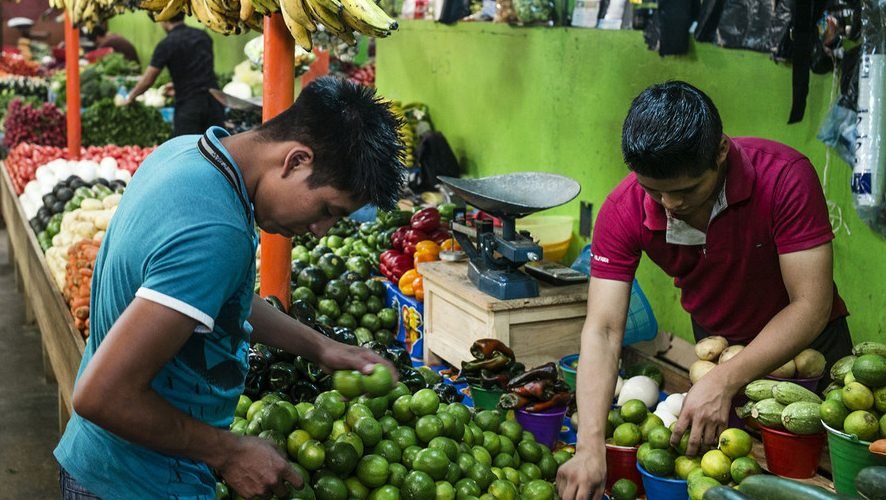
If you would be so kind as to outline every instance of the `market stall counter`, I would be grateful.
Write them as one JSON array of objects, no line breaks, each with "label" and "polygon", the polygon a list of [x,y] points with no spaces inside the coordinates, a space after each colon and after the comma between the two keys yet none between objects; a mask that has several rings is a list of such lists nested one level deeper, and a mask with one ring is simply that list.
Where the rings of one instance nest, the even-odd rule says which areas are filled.
[{"label": "market stall counter", "polygon": [[14,257],[17,280],[26,300],[28,311],[26,316],[29,322],[35,320],[41,332],[45,375],[49,381],[54,380],[58,383],[59,415],[59,430],[63,430],[71,414],[73,387],[86,342],[75,327],[69,308],[53,282],[48,266],[35,235],[27,225],[27,220],[17,200],[13,186],[6,169],[1,167],[2,179],[0,183],[0,202],[3,216],[9,235],[10,254]]}]

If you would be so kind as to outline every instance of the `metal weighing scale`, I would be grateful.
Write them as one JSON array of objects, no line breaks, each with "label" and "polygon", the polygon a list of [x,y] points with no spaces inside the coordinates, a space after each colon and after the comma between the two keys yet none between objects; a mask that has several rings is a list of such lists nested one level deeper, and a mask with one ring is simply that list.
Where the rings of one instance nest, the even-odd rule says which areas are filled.
[{"label": "metal weighing scale", "polygon": [[464,179],[442,176],[437,179],[466,203],[502,220],[501,231],[495,230],[491,220],[476,220],[472,225],[468,225],[463,207],[457,211],[452,223],[453,235],[469,258],[468,273],[469,280],[483,292],[501,300],[537,297],[539,293],[538,281],[519,269],[526,263],[540,261],[543,256],[543,248],[531,239],[527,231],[516,232],[516,219],[569,202],[579,194],[580,186],[575,180],[561,175],[535,172],[524,172],[473,179]]}]

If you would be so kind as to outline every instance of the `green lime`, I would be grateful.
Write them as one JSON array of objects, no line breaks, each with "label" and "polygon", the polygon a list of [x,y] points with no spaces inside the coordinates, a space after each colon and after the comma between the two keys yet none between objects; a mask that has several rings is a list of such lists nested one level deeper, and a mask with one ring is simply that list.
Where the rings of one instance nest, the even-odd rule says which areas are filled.
[{"label": "green lime", "polygon": [[300,426],[309,433],[313,439],[320,441],[324,440],[331,434],[333,418],[328,412],[321,408],[315,407],[307,412]]},{"label": "green lime", "polygon": [[358,478],[352,476],[344,480],[346,486],[348,491],[348,499],[355,499],[359,500],[368,499],[370,494],[370,490],[360,482]]},{"label": "green lime", "polygon": [[389,472],[388,483],[398,488],[401,487],[409,471],[403,464],[399,463],[389,463]]},{"label": "green lime", "polygon": [[620,414],[623,420],[630,423],[639,424],[643,422],[647,416],[648,410],[644,402],[637,399],[632,399],[623,404],[620,409]]},{"label": "green lime", "polygon": [[661,477],[666,477],[673,474],[675,465],[675,458],[667,450],[661,449],[650,449],[646,455],[643,465],[650,474]]},{"label": "green lime", "polygon": [[420,451],[424,450],[416,445],[412,445],[405,448],[402,453],[401,460],[402,464],[411,469],[413,467],[415,459]]},{"label": "green lime", "polygon": [[448,471],[450,461],[442,450],[428,448],[418,452],[412,464],[412,468],[426,473],[435,480],[440,480],[444,479]]},{"label": "green lime", "polygon": [[456,461],[459,454],[459,448],[457,442],[450,438],[442,436],[437,436],[430,440],[428,447],[430,449],[438,449],[444,452],[444,453],[450,461]]},{"label": "green lime", "polygon": [[522,427],[519,423],[514,420],[506,420],[500,423],[498,432],[502,435],[507,437],[511,442],[515,443],[519,442],[522,436]]},{"label": "green lime", "polygon": [[435,494],[435,500],[456,500],[456,494],[454,486],[450,482],[444,481],[439,481],[436,483]]},{"label": "green lime", "polygon": [[498,500],[516,500],[518,497],[517,489],[514,484],[506,480],[497,479],[493,481],[489,487],[489,493]]},{"label": "green lime", "polygon": [[258,434],[258,438],[264,439],[269,441],[277,447],[280,451],[285,452],[286,450],[286,439],[284,435],[274,430],[265,430]]},{"label": "green lime", "polygon": [[362,374],[355,370],[338,370],[333,375],[333,388],[337,391],[344,397],[350,399],[359,396],[362,392],[362,388],[361,384]]},{"label": "green lime", "polygon": [[338,302],[332,299],[323,299],[318,302],[317,311],[322,315],[324,315],[334,321],[336,319],[341,315],[340,307]]},{"label": "green lime", "polygon": [[384,307],[384,303],[383,299],[377,296],[373,295],[366,299],[365,304],[369,313],[376,313],[380,311]]},{"label": "green lime", "polygon": [[378,421],[371,417],[361,417],[356,423],[353,428],[353,430],[360,438],[366,447],[373,447],[381,441],[383,432],[381,426]]},{"label": "green lime", "polygon": [[376,397],[387,395],[393,388],[393,377],[388,367],[382,364],[375,364],[372,371],[369,375],[363,376],[362,381],[363,390],[370,395]]},{"label": "green lime", "polygon": [[420,443],[427,443],[442,433],[443,427],[442,421],[435,415],[424,415],[418,419],[415,425],[416,435]]},{"label": "green lime", "polygon": [[613,500],[633,500],[637,498],[638,488],[636,484],[629,479],[623,478],[616,481],[611,488],[611,496]]},{"label": "green lime", "polygon": [[368,313],[368,309],[364,303],[359,301],[360,300],[355,300],[348,304],[345,309],[346,313],[351,315],[355,318],[361,318]]},{"label": "green lime", "polygon": [[334,322],[336,327],[348,328],[352,330],[358,327],[356,317],[351,314],[344,312]]},{"label": "green lime", "polygon": [[542,475],[540,468],[536,464],[525,462],[520,465],[519,471],[523,473],[527,476],[532,480],[541,479]]},{"label": "green lime", "polygon": [[373,313],[365,313],[360,319],[360,326],[364,327],[374,332],[381,328],[381,324],[379,318]]},{"label": "green lime", "polygon": [[377,315],[380,322],[381,328],[389,329],[390,330],[394,329],[397,325],[398,316],[397,311],[391,308],[383,308],[378,311]]},{"label": "green lime", "polygon": [[257,414],[262,410],[266,403],[262,400],[258,400],[251,403],[247,410],[245,417],[248,421],[252,421]]},{"label": "green lime", "polygon": [[536,442],[532,441],[522,441],[516,445],[517,451],[521,459],[532,463],[536,463],[542,458],[542,446]]},{"label": "green lime", "polygon": [[639,428],[636,424],[627,422],[617,426],[613,434],[613,443],[619,446],[626,446],[630,447],[635,446],[639,443],[642,437]]},{"label": "green lime", "polygon": [[240,395],[236,407],[235,412],[235,416],[242,418],[247,419],[247,413],[249,409],[253,402],[248,396],[244,395]]},{"label": "green lime", "polygon": [[344,481],[337,477],[331,475],[322,477],[315,482],[314,489],[316,497],[323,500],[347,500],[348,496],[348,489]]},{"label": "green lime", "polygon": [[363,457],[359,462],[357,466],[357,476],[364,485],[371,488],[379,487],[385,484],[388,478],[389,472],[389,464],[384,458],[378,455],[369,454]]},{"label": "green lime", "polygon": [[639,423],[642,439],[642,441],[647,441],[649,432],[653,429],[660,426],[664,428],[664,424],[660,417],[652,413],[648,413],[646,417],[640,425]]},{"label": "green lime", "polygon": [[[426,388],[418,391],[412,396],[409,407],[412,413],[417,416],[431,415],[436,413],[439,405],[439,396],[431,389]],[[398,418],[395,413],[395,418]]]},{"label": "green lime", "polygon": [[400,494],[400,490],[396,486],[390,485],[384,485],[372,491],[370,495],[369,500],[399,500],[401,495]]},{"label": "green lime", "polygon": [[392,415],[399,423],[404,424],[413,420],[415,417],[411,409],[413,396],[409,395],[404,395],[396,399],[391,407]]},{"label": "green lime", "polygon": [[552,454],[548,453],[549,454],[544,454],[537,464],[542,474],[542,478],[546,480],[554,480],[556,476],[558,465],[555,459]]},{"label": "green lime", "polygon": [[546,481],[539,479],[531,480],[525,485],[522,491],[522,500],[535,500],[550,499],[554,498],[555,491],[553,485]]},{"label": "green lime", "polygon": [[402,458],[402,452],[398,445],[391,440],[387,439],[383,439],[377,443],[372,453],[383,457],[391,464],[400,462]]},{"label": "green lime", "polygon": [[295,429],[287,438],[287,442],[286,447],[288,455],[294,460],[297,460],[298,456],[298,451],[302,444],[310,440],[311,436],[307,432],[302,429]]},{"label": "green lime", "polygon": [[353,446],[344,442],[333,443],[326,455],[326,465],[328,469],[340,476],[344,477],[349,475],[355,468],[360,458]]},{"label": "green lime", "polygon": [[483,441],[482,445],[491,455],[495,456],[500,452],[501,448],[501,442],[499,436],[495,432],[489,431],[483,431]]},{"label": "green lime", "polygon": [[326,452],[324,447],[319,441],[312,439],[303,443],[299,449],[297,455],[297,461],[301,466],[310,471],[314,471],[319,469],[324,465]]},{"label": "green lime", "polygon": [[501,420],[501,416],[496,410],[483,410],[476,414],[474,418],[474,421],[481,430],[498,433],[499,431]]},{"label": "green lime", "polygon": [[400,449],[405,451],[408,447],[417,445],[417,437],[414,429],[407,426],[401,426],[391,432],[390,439],[396,443],[400,448]]},{"label": "green lime", "polygon": [[435,498],[436,492],[436,484],[430,475],[420,470],[412,470],[406,477],[401,488],[401,497],[405,500],[422,500]]},{"label": "green lime", "polygon": [[361,439],[353,432],[348,432],[338,437],[335,442],[343,442],[351,445],[357,451],[358,455],[362,456],[364,452],[364,446]]},{"label": "green lime", "polygon": [[477,463],[487,466],[491,466],[492,462],[492,457],[488,450],[480,446],[474,446],[471,451],[471,452]]},{"label": "green lime", "polygon": [[648,432],[648,442],[653,449],[667,449],[670,447],[671,431],[662,425],[654,428]]},{"label": "green lime", "polygon": [[482,492],[480,487],[474,479],[467,478],[463,478],[455,484],[456,498],[461,499],[465,499],[479,496]]},{"label": "green lime", "polygon": [[354,403],[347,410],[345,418],[348,425],[352,428],[356,425],[356,422],[361,418],[366,417],[375,418],[372,412],[366,404]]}]

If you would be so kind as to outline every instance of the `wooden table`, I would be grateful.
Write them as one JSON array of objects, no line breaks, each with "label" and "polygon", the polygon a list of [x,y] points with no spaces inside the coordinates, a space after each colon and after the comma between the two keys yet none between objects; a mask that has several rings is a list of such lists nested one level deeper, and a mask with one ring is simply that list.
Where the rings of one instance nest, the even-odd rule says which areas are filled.
[{"label": "wooden table", "polygon": [[586,315],[587,283],[558,287],[539,282],[539,297],[522,299],[500,300],[482,292],[471,283],[467,276],[467,263],[438,261],[419,264],[418,270],[424,278],[425,333],[424,346],[426,363],[437,356],[458,367],[460,362],[472,359],[468,347],[479,338],[497,338],[513,349],[518,360],[530,368],[579,351],[581,329]]},{"label": "wooden table", "polygon": [[41,333],[45,375],[48,381],[55,381],[58,385],[58,410],[59,430],[63,431],[71,414],[73,387],[85,346],[85,341],[74,325],[69,309],[52,277],[39,244],[24,215],[5,167],[0,166],[2,177],[0,184],[0,207],[9,235],[10,254],[14,259],[17,283],[25,298],[27,310],[26,317],[28,322],[36,321]]}]

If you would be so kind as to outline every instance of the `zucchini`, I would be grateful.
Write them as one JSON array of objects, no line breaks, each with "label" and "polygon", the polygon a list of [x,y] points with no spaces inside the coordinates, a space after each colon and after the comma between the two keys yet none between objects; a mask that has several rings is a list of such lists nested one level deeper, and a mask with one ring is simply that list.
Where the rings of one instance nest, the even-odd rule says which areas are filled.
[{"label": "zucchini", "polygon": [[773,397],[772,392],[773,387],[779,382],[772,380],[761,379],[752,382],[745,387],[745,395],[750,399],[754,401],[759,401]]},{"label": "zucchini", "polygon": [[782,413],[782,423],[786,430],[795,434],[806,435],[819,433],[824,430],[821,421],[820,408],[820,404],[811,402],[799,401],[786,406]]},{"label": "zucchini", "polygon": [[813,392],[799,385],[792,382],[778,382],[772,389],[772,395],[778,402],[785,405],[789,405],[796,402],[805,401],[820,404],[822,401],[820,397]]},{"label": "zucchini", "polygon": [[882,356],[886,356],[886,344],[881,343],[877,342],[867,341],[866,342],[862,342],[854,346],[853,350],[853,354],[860,356],[866,354],[877,354]]},{"label": "zucchini", "polygon": [[755,500],[836,500],[840,498],[834,493],[819,487],[772,475],[765,475],[759,474],[750,476],[743,481],[738,488],[740,492]]},{"label": "zucchini", "polygon": [[747,500],[751,498],[732,487],[720,485],[709,489],[703,495],[703,500]]},{"label": "zucchini", "polygon": [[886,498],[886,466],[871,466],[863,469],[858,473],[855,479],[855,484],[856,490],[862,498],[870,500]]},{"label": "zucchini", "polygon": [[832,380],[842,382],[847,374],[851,372],[851,368],[856,358],[854,355],[848,355],[837,361],[832,367],[830,373]]},{"label": "zucchini", "polygon": [[754,404],[751,415],[758,423],[764,426],[776,429],[782,428],[782,412],[786,407],[773,398],[768,398]]}]

